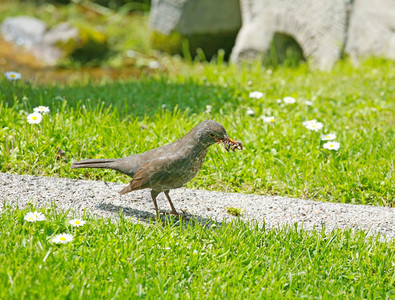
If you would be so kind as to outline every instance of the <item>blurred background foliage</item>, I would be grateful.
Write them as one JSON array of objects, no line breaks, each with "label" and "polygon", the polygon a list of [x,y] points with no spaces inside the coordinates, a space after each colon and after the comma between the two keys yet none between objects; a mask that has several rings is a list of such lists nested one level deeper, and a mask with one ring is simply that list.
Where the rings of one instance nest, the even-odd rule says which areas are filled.
[{"label": "blurred background foliage", "polygon": [[72,3],[91,6],[94,8],[95,4],[112,10],[145,11],[149,11],[151,2],[150,0],[108,0],[110,1],[104,0],[88,0],[90,1],[84,0],[21,0],[21,2],[26,2],[30,4],[37,5],[53,4],[58,5],[66,5]]}]

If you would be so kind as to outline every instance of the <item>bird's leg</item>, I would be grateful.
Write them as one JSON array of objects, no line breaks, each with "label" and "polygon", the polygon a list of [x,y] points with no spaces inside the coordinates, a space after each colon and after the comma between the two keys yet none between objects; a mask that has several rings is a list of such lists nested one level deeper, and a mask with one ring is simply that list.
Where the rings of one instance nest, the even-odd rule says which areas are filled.
[{"label": "bird's leg", "polygon": [[159,218],[159,212],[157,203],[156,199],[158,195],[161,192],[159,192],[152,190],[151,191],[151,195],[154,205],[156,213],[156,217]]},{"label": "bird's leg", "polygon": [[165,190],[164,192],[168,201],[169,201],[171,208],[171,214],[178,216],[179,215],[176,210],[170,198],[169,194],[169,190]]}]

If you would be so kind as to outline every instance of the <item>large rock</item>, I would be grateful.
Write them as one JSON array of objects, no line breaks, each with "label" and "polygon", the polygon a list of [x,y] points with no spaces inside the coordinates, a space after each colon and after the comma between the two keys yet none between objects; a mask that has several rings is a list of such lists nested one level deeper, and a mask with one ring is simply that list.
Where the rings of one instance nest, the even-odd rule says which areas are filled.
[{"label": "large rock", "polygon": [[190,47],[190,51],[194,52],[197,48],[201,48],[207,56],[211,56],[217,53],[218,49],[224,49],[229,53],[233,46],[238,31],[241,25],[241,20],[239,0],[153,0],[151,5],[150,22],[150,26],[153,32],[151,37],[152,43],[155,48],[169,52],[173,54],[178,53],[182,53],[183,41],[187,40]]},{"label": "large rock", "polygon": [[46,30],[46,24],[43,22],[35,18],[26,16],[21,16],[19,17],[12,17],[5,19],[1,25],[1,32],[3,36],[6,41],[15,43],[15,44],[29,48],[41,43],[43,35]]},{"label": "large rock", "polygon": [[330,69],[333,65],[340,57],[346,37],[347,16],[348,0],[343,0],[240,0],[242,13],[242,27],[237,37],[236,43],[231,55],[231,62],[239,62],[245,59],[256,59],[268,53],[272,41],[276,33],[288,35],[294,39],[303,51],[304,57],[310,59],[315,66],[321,69]]},{"label": "large rock", "polygon": [[66,22],[59,24],[48,30],[46,24],[39,20],[31,17],[22,16],[20,17],[13,17],[5,19],[1,26],[1,33],[6,41],[22,46],[32,54],[44,65],[55,65],[61,58],[70,57],[72,60],[84,63],[95,61],[99,61],[105,57],[109,51],[109,48],[106,35],[101,32],[89,27],[81,27],[77,28]]},{"label": "large rock", "polygon": [[348,37],[345,51],[355,60],[370,56],[375,56],[393,59],[395,59],[395,0],[354,0],[348,31]]},{"label": "large rock", "polygon": [[64,56],[64,51],[58,47],[58,42],[66,42],[71,39],[76,40],[78,37],[78,30],[67,23],[63,23],[56,26],[51,30],[47,30],[46,24],[40,20],[29,16],[20,16],[18,17],[12,17],[5,19],[1,25],[1,32],[3,37],[7,41],[23,47],[30,52],[44,65],[54,65],[60,58]]}]

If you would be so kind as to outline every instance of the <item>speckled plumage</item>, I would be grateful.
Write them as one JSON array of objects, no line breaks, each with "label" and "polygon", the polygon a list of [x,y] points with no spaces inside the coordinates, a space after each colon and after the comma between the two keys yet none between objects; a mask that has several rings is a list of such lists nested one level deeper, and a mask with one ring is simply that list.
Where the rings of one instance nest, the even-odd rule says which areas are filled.
[{"label": "speckled plumage", "polygon": [[169,190],[179,188],[196,176],[202,166],[204,160],[211,145],[220,141],[224,141],[234,143],[228,136],[223,126],[215,121],[207,120],[200,123],[186,134],[185,136],[174,142],[146,152],[118,159],[92,159],[75,162],[70,168],[102,168],[113,169],[125,174],[133,178],[130,184],[119,193],[124,194],[136,190],[148,188],[152,189],[151,194],[157,215],[158,215],[158,209],[156,201],[156,197],[160,192],[164,192],[171,206],[173,214],[177,214],[169,195]]}]

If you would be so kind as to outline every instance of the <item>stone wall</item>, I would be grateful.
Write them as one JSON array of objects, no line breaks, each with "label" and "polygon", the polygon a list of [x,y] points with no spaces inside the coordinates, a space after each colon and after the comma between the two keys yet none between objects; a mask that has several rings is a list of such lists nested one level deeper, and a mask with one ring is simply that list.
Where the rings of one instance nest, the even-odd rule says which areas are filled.
[{"label": "stone wall", "polygon": [[382,57],[395,60],[395,0],[355,0],[352,7],[348,31],[348,36],[345,51],[356,61],[361,58],[372,56]]},{"label": "stone wall", "polygon": [[190,40],[193,45],[192,49],[201,48],[212,54],[221,48],[229,50],[229,45],[234,44],[234,33],[240,28],[240,13],[242,24],[230,57],[232,62],[239,62],[250,59],[258,59],[267,54],[273,39],[276,34],[286,35],[292,38],[299,44],[305,58],[309,59],[312,65],[321,69],[330,69],[334,64],[344,53],[350,56],[355,60],[372,55],[386,58],[395,59],[395,0],[238,0],[218,0],[153,0],[150,23],[153,30],[153,40],[157,47],[175,53],[179,50],[182,39]]},{"label": "stone wall", "polygon": [[208,57],[216,54],[219,49],[225,49],[229,54],[234,45],[234,41],[241,26],[241,20],[239,0],[152,0],[150,18],[150,26],[152,30],[151,40],[153,47],[174,54],[178,53],[182,54],[184,45],[189,45],[189,51],[194,55],[196,48],[201,48]]}]

